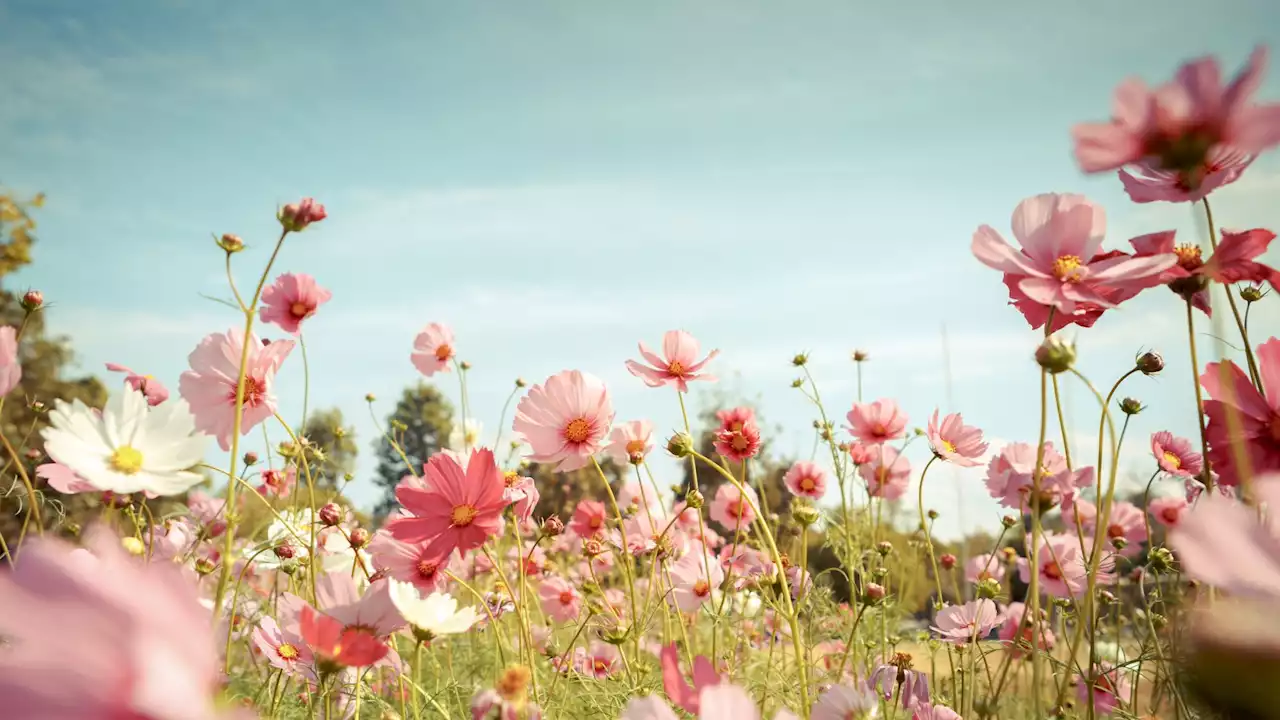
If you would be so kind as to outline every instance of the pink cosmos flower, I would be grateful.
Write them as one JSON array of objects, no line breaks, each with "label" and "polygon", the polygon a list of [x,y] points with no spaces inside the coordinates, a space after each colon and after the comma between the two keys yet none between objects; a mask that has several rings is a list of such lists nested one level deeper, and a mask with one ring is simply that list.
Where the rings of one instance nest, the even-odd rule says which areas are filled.
[{"label": "pink cosmos flower", "polygon": [[609,444],[605,449],[609,456],[620,465],[632,464],[637,465],[641,464],[647,455],[654,447],[652,440],[652,424],[648,419],[623,423],[613,428],[612,432],[608,435]]},{"label": "pink cosmos flower", "polygon": [[[1114,501],[1104,536],[1104,541],[1111,545],[1110,541],[1122,538],[1127,544],[1119,552],[1126,556],[1136,556],[1139,552],[1141,543],[1147,539],[1145,517],[1143,511],[1131,503],[1124,501]],[[1078,500],[1073,506],[1073,510],[1083,529],[1092,533],[1096,527],[1098,510],[1092,503]]]},{"label": "pink cosmos flower", "polygon": [[[1042,536],[1040,551],[1038,555],[1041,593],[1057,597],[1069,597],[1080,592],[1084,588],[1087,571],[1085,564],[1086,558],[1077,538],[1063,534],[1048,533]],[[1029,565],[1019,567],[1022,583],[1029,583],[1032,574]]]},{"label": "pink cosmos flower", "polygon": [[977,599],[958,606],[948,606],[939,611],[935,619],[935,625],[930,628],[938,633],[944,641],[960,644],[965,644],[971,641],[984,639],[1002,620],[1001,614],[993,601],[989,599]]},{"label": "pink cosmos flower", "polygon": [[700,694],[703,689],[724,682],[724,678],[716,671],[711,661],[700,655],[694,658],[692,672],[693,686],[686,682],[679,666],[679,656],[677,646],[673,643],[662,648],[660,658],[664,692],[676,706],[696,716],[700,709]]},{"label": "pink cosmos flower", "polygon": [[929,705],[927,702],[922,704],[917,704],[913,709],[912,720],[964,720],[956,711],[944,705]]},{"label": "pink cosmos flower", "polygon": [[98,488],[82,478],[71,468],[56,462],[52,462],[39,465],[36,469],[37,476],[45,480],[49,485],[57,491],[64,494],[76,494],[86,492],[96,492]]},{"label": "pink cosmos flower", "polygon": [[592,537],[606,528],[606,509],[603,502],[590,500],[584,500],[579,503],[576,508],[569,524],[569,528],[580,537],[584,539]]},{"label": "pink cosmos flower", "polygon": [[297,203],[290,203],[281,208],[278,214],[278,219],[286,231],[299,232],[307,228],[310,224],[324,220],[327,216],[325,207],[308,197]]},{"label": "pink cosmos flower", "polygon": [[262,291],[260,317],[262,322],[275,324],[286,332],[295,335],[299,333],[302,322],[315,314],[319,307],[333,297],[331,291],[319,286],[313,276],[306,274],[285,273],[276,278],[272,285]]},{"label": "pink cosmos flower", "polygon": [[0,396],[6,395],[19,385],[22,375],[22,371],[18,356],[18,346],[16,329],[11,326],[2,326],[0,330]]},{"label": "pink cosmos flower", "polygon": [[1178,526],[1190,506],[1185,497],[1181,496],[1154,498],[1148,505],[1148,510],[1153,518],[1162,525],[1168,528],[1172,528]]},{"label": "pink cosmos flower", "polygon": [[754,508],[760,507],[754,489],[748,486],[745,495],[735,486],[729,483],[721,484],[709,508],[709,518],[732,532],[748,529],[757,517]]},{"label": "pink cosmos flower", "polygon": [[[146,718],[150,720],[210,720],[219,716],[214,703],[219,673],[213,625],[195,587],[175,564],[148,564],[126,554],[118,537],[101,527],[86,533],[87,551],[52,538],[28,538],[17,566],[0,575],[0,634],[6,638],[6,650],[0,653],[0,697],[4,698],[4,716],[16,720],[113,720],[117,718]],[[75,648],[75,663],[68,663],[66,649]]]},{"label": "pink cosmos flower", "polygon": [[856,467],[867,463],[871,461],[875,455],[878,446],[874,445],[867,445],[861,442],[854,442],[849,444],[848,451],[852,462]]},{"label": "pink cosmos flower", "polygon": [[[1037,451],[1033,444],[1023,443],[1010,443],[991,459],[988,465],[986,483],[990,495],[1006,507],[1019,510],[1030,507],[1036,469]],[[1041,507],[1046,508],[1060,505],[1066,508],[1074,501],[1077,491],[1093,484],[1094,471],[1092,467],[1068,469],[1064,458],[1055,449],[1052,442],[1046,442],[1041,462],[1042,474],[1040,479]]]},{"label": "pink cosmos flower", "polygon": [[846,417],[850,425],[849,430],[854,437],[869,445],[877,445],[903,436],[908,420],[907,416],[893,399],[881,399],[871,403],[855,403]]},{"label": "pink cosmos flower", "polygon": [[1273,287],[1280,287],[1280,272],[1255,260],[1266,252],[1275,234],[1268,230],[1259,228],[1240,232],[1221,230],[1221,240],[1211,257],[1205,261],[1200,245],[1193,243],[1176,243],[1176,231],[1164,231],[1141,236],[1130,240],[1138,257],[1173,257],[1176,263],[1161,274],[1160,281],[1176,293],[1190,297],[1193,305],[1207,315],[1211,315],[1208,288],[1210,281],[1228,284],[1246,281],[1255,283],[1270,282]]},{"label": "pink cosmos flower", "polygon": [[1104,258],[1097,258],[1105,231],[1105,216],[1101,208],[1079,195],[1049,193],[1024,199],[1014,211],[1011,227],[1022,249],[1011,248],[992,227],[983,224],[974,234],[971,249],[976,258],[987,266],[1005,273],[1008,285],[1030,301],[1068,317],[1094,309],[1114,308],[1118,302],[1107,297],[1107,291],[1121,285],[1127,288],[1151,287],[1159,283],[1160,274],[1174,264],[1172,256],[1130,257],[1122,254]]},{"label": "pink cosmos flower", "polygon": [[454,338],[452,330],[448,326],[438,323],[430,323],[415,338],[410,362],[426,377],[430,377],[437,372],[451,372],[450,362],[455,358]]},{"label": "pink cosmos flower", "polygon": [[1013,602],[1006,607],[1003,616],[1003,621],[998,631],[999,639],[1008,645],[1009,652],[1015,657],[1023,657],[1034,645],[1043,651],[1050,651],[1054,646],[1056,641],[1042,609],[1038,628],[1033,625],[1033,619],[1028,616],[1029,608],[1022,602]]},{"label": "pink cosmos flower", "polygon": [[793,495],[815,499],[823,498],[826,488],[827,480],[825,472],[815,463],[806,461],[798,461],[788,470],[783,479],[784,484]]},{"label": "pink cosmos flower", "polygon": [[268,469],[262,471],[261,476],[262,485],[258,489],[260,493],[265,496],[271,495],[283,499],[288,497],[296,483],[297,477],[297,470],[295,466],[290,465],[280,470]]},{"label": "pink cosmos flower", "polygon": [[1076,158],[1084,172],[1103,172],[1141,163],[1150,168],[1178,174],[1180,184],[1190,190],[1200,188],[1210,171],[1209,164],[1213,150],[1233,150],[1253,156],[1280,142],[1280,104],[1254,105],[1250,100],[1260,85],[1267,54],[1265,47],[1256,48],[1243,71],[1224,88],[1216,58],[1201,57],[1181,66],[1173,81],[1151,91],[1137,78],[1127,80],[1116,89],[1111,122],[1078,124],[1073,130]]},{"label": "pink cosmos flower", "polygon": [[[194,416],[197,429],[216,437],[222,449],[228,452],[233,431],[240,359],[244,345],[242,330],[233,328],[225,333],[209,334],[189,356],[190,370],[183,372],[179,381],[179,394],[187,401]],[[241,432],[245,436],[262,421],[272,416],[276,410],[276,399],[273,393],[274,375],[294,346],[293,340],[278,340],[264,346],[256,335],[250,333],[244,381]]]},{"label": "pink cosmos flower", "polygon": [[299,665],[306,666],[312,662],[311,650],[299,635],[282,630],[272,618],[264,616],[252,633],[253,643],[269,664],[284,671],[291,676],[300,674]]},{"label": "pink cosmos flower", "polygon": [[[760,720],[760,712],[753,698],[743,688],[727,683],[721,683],[704,687],[699,693],[700,712],[697,716],[698,720]],[[620,720],[677,720],[675,714],[666,703],[655,696],[646,696],[632,699],[625,708]],[[779,709],[773,720],[795,720],[797,716],[785,709]]]},{"label": "pink cosmos flower", "polygon": [[614,412],[605,383],[594,376],[575,370],[558,373],[548,378],[544,384],[534,385],[518,404],[513,429],[527,440],[532,450],[529,458],[535,462],[556,464],[556,471],[566,472],[578,469],[590,464],[594,455],[602,449],[604,440],[614,419]]},{"label": "pink cosmos flower", "polygon": [[874,717],[879,709],[879,700],[875,693],[866,687],[860,686],[834,685],[820,695],[811,712],[811,720],[856,720]]},{"label": "pink cosmos flower", "polygon": [[1092,666],[1090,677],[1083,677],[1077,674],[1077,697],[1081,703],[1092,703],[1096,715],[1107,715],[1126,705],[1131,691],[1130,683],[1125,672],[1106,663],[1099,663]]},{"label": "pink cosmos flower", "polygon": [[651,514],[656,518],[665,517],[665,510],[661,499],[654,488],[647,484],[635,480],[631,480],[624,483],[618,492],[617,499],[621,506],[626,507],[635,505],[641,513]]},{"label": "pink cosmos flower", "polygon": [[1119,176],[1125,190],[1134,203],[1146,203],[1159,201],[1174,202],[1198,202],[1213,191],[1238,180],[1253,161],[1253,156],[1222,146],[1217,146],[1209,151],[1202,166],[1192,173],[1160,169],[1158,164],[1148,160],[1139,162],[1119,171]]},{"label": "pink cosmos flower", "polygon": [[988,450],[988,444],[982,441],[983,435],[982,431],[976,427],[964,425],[962,416],[957,413],[948,414],[939,425],[939,412],[936,408],[929,422],[927,433],[931,447],[936,455],[942,459],[964,467],[973,467],[979,464],[978,459]]},{"label": "pink cosmos flower", "polygon": [[503,473],[504,487],[504,499],[508,505],[513,505],[516,518],[523,523],[531,521],[533,512],[540,499],[540,494],[533,478],[521,475],[518,471],[507,471]]},{"label": "pink cosmos flower", "polygon": [[1196,476],[1201,472],[1203,465],[1200,454],[1194,451],[1191,441],[1178,437],[1167,431],[1160,431],[1152,434],[1151,439],[1151,450],[1160,470],[1179,477],[1187,478]]},{"label": "pink cosmos flower", "polygon": [[722,421],[722,427],[714,434],[714,447],[718,453],[736,462],[742,462],[755,456],[760,450],[762,443],[761,433],[754,419],[754,412],[747,408],[737,408],[729,411],[720,411],[718,415]]},{"label": "pink cosmos flower", "polygon": [[567,581],[561,577],[553,576],[542,581],[538,589],[542,611],[558,622],[567,622],[574,621],[581,612],[583,599],[580,593]]},{"label": "pink cosmos flower", "polygon": [[429,544],[413,544],[395,540],[387,530],[383,529],[376,532],[369,545],[369,551],[375,568],[400,581],[413,584],[424,597],[443,588],[446,578],[445,571],[448,567],[449,557],[440,558]]},{"label": "pink cosmos flower", "polygon": [[724,580],[724,572],[718,560],[701,551],[694,551],[687,554],[671,566],[670,572],[672,588],[670,600],[681,612],[694,612],[711,599],[713,591],[717,591]]},{"label": "pink cosmos flower", "polygon": [[584,655],[582,665],[580,669],[581,674],[594,679],[603,679],[613,676],[623,668],[619,649],[614,645],[598,640],[593,640],[589,645]]},{"label": "pink cosmos flower", "polygon": [[986,579],[993,579],[1000,581],[1003,576],[1003,564],[999,556],[994,554],[982,554],[970,558],[965,566],[965,578],[967,582],[976,584]]},{"label": "pink cosmos flower", "polygon": [[699,361],[700,344],[691,334],[681,329],[666,332],[663,339],[663,357],[658,357],[643,342],[639,342],[639,351],[648,366],[630,359],[625,364],[631,374],[642,379],[649,387],[659,387],[672,384],[679,392],[688,393],[687,382],[695,380],[716,381],[716,376],[699,372],[708,362],[718,355],[719,350],[713,350],[704,358]]},{"label": "pink cosmos flower", "polygon": [[870,496],[892,501],[901,498],[909,487],[911,468],[909,461],[898,449],[887,445],[880,445],[873,451],[871,461],[858,467],[858,475],[866,482]]},{"label": "pink cosmos flower", "polygon": [[[1219,473],[1223,484],[1232,486],[1239,485],[1241,469],[1236,466],[1236,452],[1247,458],[1249,469],[1255,474],[1280,470],[1280,339],[1272,338],[1257,348],[1256,356],[1265,396],[1252,385],[1247,374],[1233,362],[1208,363],[1199,380],[1212,399],[1204,401],[1204,409],[1208,419],[1206,432],[1210,447],[1210,460],[1212,468]],[[1232,422],[1240,428],[1238,436],[1232,434]]]},{"label": "pink cosmos flower", "polygon": [[122,365],[107,362],[106,367],[108,371],[126,373],[125,383],[129,387],[143,393],[149,406],[157,406],[169,398],[169,391],[165,385],[150,375],[141,375]]},{"label": "pink cosmos flower", "polygon": [[428,547],[424,552],[442,561],[455,550],[463,554],[481,546],[489,538],[501,532],[503,511],[507,505],[504,495],[505,484],[490,449],[480,449],[472,452],[465,469],[451,457],[440,453],[431,457],[425,468],[426,489],[399,484],[395,496],[413,517],[401,517],[387,523],[386,528],[395,539],[411,543],[428,541]]},{"label": "pink cosmos flower", "polygon": [[[1270,599],[1280,598],[1280,530],[1273,518],[1259,519],[1258,509],[1216,493],[1206,493],[1184,514],[1180,523],[1169,532],[1168,542],[1177,555],[1183,570],[1192,578],[1235,595],[1246,597]],[[1272,509],[1280,508],[1280,472],[1256,476],[1252,484],[1258,505]]]}]

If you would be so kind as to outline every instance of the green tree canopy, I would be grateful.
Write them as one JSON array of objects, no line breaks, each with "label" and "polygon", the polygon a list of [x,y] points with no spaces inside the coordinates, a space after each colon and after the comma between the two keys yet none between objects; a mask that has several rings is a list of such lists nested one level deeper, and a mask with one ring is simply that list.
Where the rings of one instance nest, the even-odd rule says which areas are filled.
[{"label": "green tree canopy", "polygon": [[318,486],[329,488],[339,486],[345,474],[354,472],[358,451],[354,427],[345,425],[341,410],[335,407],[315,411],[308,416],[302,434],[308,442],[314,458],[320,460],[309,467]]},{"label": "green tree canopy", "polygon": [[383,436],[375,441],[375,450],[378,460],[374,481],[384,492],[375,510],[376,517],[384,517],[396,504],[394,488],[410,471],[405,462],[413,468],[413,472],[420,474],[427,459],[445,447],[452,427],[453,407],[433,385],[421,381],[403,391],[393,412],[387,417],[384,429],[396,442],[404,456]]}]

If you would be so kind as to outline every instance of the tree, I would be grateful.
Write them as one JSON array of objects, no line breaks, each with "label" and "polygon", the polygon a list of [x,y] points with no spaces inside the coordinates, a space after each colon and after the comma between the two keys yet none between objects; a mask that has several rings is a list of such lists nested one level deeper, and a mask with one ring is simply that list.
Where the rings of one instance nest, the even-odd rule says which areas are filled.
[{"label": "tree", "polygon": [[396,447],[385,437],[378,438],[375,445],[378,461],[374,482],[385,490],[383,496],[375,510],[375,516],[381,518],[396,506],[394,488],[411,471],[420,474],[427,459],[445,447],[452,427],[453,407],[434,386],[419,381],[416,385],[406,388],[402,393],[393,412],[388,416],[384,431],[395,440]]},{"label": "tree", "polygon": [[316,411],[309,415],[302,433],[308,442],[312,453],[310,457],[320,460],[309,467],[318,487],[337,487],[343,476],[354,471],[358,449],[355,439],[354,427],[345,426],[341,410],[335,407]]}]

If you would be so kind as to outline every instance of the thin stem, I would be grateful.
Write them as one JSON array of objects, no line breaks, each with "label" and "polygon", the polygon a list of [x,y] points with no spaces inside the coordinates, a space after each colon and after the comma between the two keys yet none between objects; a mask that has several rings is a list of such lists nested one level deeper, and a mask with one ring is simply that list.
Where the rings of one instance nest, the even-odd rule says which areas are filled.
[{"label": "thin stem", "polygon": [[[1265,395],[1265,391],[1260,380],[1261,376],[1249,339],[1246,326],[1239,312],[1230,284],[1223,283],[1224,290],[1237,327],[1240,333],[1243,344],[1251,380],[1259,393]],[[1209,237],[1211,245],[1216,253],[1217,247],[1217,241],[1212,212],[1207,197],[1201,199],[1205,211]]]},{"label": "thin stem", "polygon": [[299,331],[298,338],[298,342],[301,353],[304,383],[302,405],[302,420],[299,427],[304,434],[306,433],[309,397],[309,367],[306,346],[303,333]]},{"label": "thin stem", "polygon": [[1203,480],[1208,491],[1212,492],[1214,486],[1209,455],[1204,413],[1204,405],[1201,384],[1199,377],[1199,365],[1196,346],[1193,307],[1191,299],[1187,298],[1185,302],[1190,357],[1197,414],[1197,425],[1201,441],[1203,465]]}]

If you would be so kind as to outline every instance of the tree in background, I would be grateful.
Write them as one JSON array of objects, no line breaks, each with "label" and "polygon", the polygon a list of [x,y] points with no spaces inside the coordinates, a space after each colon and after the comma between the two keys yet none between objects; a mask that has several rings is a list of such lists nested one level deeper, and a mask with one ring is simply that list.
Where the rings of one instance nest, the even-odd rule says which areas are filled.
[{"label": "tree in background", "polygon": [[344,425],[344,420],[341,410],[335,407],[316,411],[309,415],[301,434],[307,440],[311,453],[309,459],[312,476],[318,487],[331,488],[340,486],[345,475],[354,472],[358,452],[354,427]]},{"label": "tree in background", "polygon": [[416,385],[406,388],[402,393],[393,412],[387,418],[384,431],[391,436],[399,447],[399,451],[384,437],[377,438],[374,448],[378,458],[374,481],[383,491],[383,495],[375,509],[375,517],[382,518],[396,506],[395,488],[402,478],[410,473],[408,465],[419,475],[427,459],[445,447],[452,427],[453,407],[434,386],[419,381]]}]

